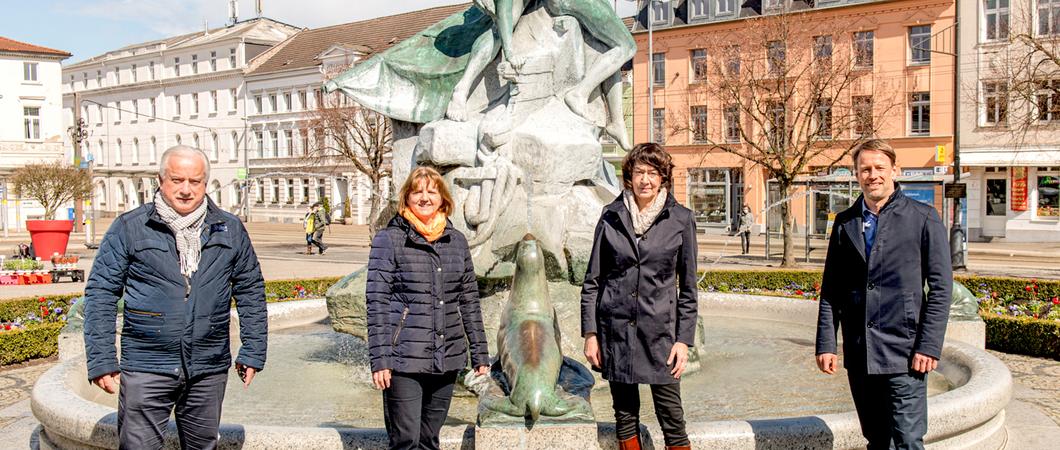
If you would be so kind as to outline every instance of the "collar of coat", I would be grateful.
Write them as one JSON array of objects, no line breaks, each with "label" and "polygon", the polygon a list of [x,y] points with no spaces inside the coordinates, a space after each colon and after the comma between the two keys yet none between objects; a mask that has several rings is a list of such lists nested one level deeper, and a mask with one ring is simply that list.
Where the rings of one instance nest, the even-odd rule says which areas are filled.
[{"label": "collar of coat", "polygon": [[[431,244],[418,232],[414,228],[407,220],[398,213],[388,222],[388,227],[394,227],[403,231],[407,236],[409,240],[420,245],[431,246]],[[448,239],[454,228],[450,219],[447,217],[444,233],[434,242],[439,242]]]},{"label": "collar of coat", "polygon": [[[212,200],[209,196],[206,196],[207,210],[203,225],[204,231],[208,231],[209,240],[203,241],[204,246],[217,244],[232,247],[226,233],[214,233],[214,231],[227,231],[227,228],[222,226],[213,226],[225,223],[225,218],[221,211]],[[172,232],[163,220],[155,207],[154,202],[145,204],[148,208],[148,219],[149,225],[172,235]]]},{"label": "collar of coat", "polygon": [[[208,195],[205,199],[207,203],[207,210],[204,222],[204,226],[222,223],[224,222],[224,218],[220,210]],[[150,220],[162,225],[166,225],[152,202],[148,204],[150,209],[148,214]]]},{"label": "collar of coat", "polygon": [[[623,195],[620,193],[614,201],[604,207],[604,218],[607,219],[610,217],[617,218],[621,226],[620,228],[624,231],[632,242],[636,243],[634,230],[632,225],[631,212],[627,209],[623,200]],[[671,209],[677,205],[677,201],[672,194],[672,190],[668,190],[667,196],[663,208],[655,219],[653,225],[661,221],[671,213]],[[632,245],[636,249],[637,245]]]},{"label": "collar of coat", "polygon": [[[861,256],[863,260],[867,261],[864,239],[862,235],[863,224],[864,220],[862,211],[865,206],[864,199],[864,194],[861,194],[852,206],[848,209],[851,219],[847,222],[842,227],[847,234],[850,240]],[[892,210],[896,205],[909,200],[902,191],[900,184],[896,180],[895,185],[895,190],[891,195],[888,200],[880,210],[877,216],[882,217],[888,211]]]}]

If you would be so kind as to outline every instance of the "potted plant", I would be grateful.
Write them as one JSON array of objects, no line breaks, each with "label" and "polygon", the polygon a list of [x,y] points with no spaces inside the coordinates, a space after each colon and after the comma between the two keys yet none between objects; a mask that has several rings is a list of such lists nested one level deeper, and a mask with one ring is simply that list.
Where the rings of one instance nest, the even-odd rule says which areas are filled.
[{"label": "potted plant", "polygon": [[54,254],[65,255],[70,233],[73,228],[73,220],[55,220],[56,212],[61,206],[89,196],[92,191],[91,181],[87,172],[61,162],[57,161],[52,163],[30,164],[15,170],[12,178],[15,195],[19,198],[33,199],[40,203],[45,212],[43,220],[26,220],[26,228],[30,233],[36,254],[48,259]]},{"label": "potted plant", "polygon": [[350,200],[346,199],[343,203],[342,212],[342,217],[344,225],[351,225],[354,223],[354,219],[352,217],[352,213],[350,205]]}]

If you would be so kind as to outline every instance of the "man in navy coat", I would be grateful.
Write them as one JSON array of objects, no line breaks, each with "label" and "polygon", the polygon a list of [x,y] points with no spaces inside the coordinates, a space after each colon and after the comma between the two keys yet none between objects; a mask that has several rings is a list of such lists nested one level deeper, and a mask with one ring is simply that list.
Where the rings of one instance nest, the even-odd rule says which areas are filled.
[{"label": "man in navy coat", "polygon": [[854,169],[863,194],[852,206],[837,216],[831,233],[823,277],[816,343],[816,362],[823,373],[834,374],[837,367],[837,331],[841,324],[843,332],[844,363],[863,434],[870,450],[893,448],[902,449],[923,449],[927,425],[926,375],[937,367],[947,323],[952,287],[952,274],[945,228],[934,208],[905,196],[895,179],[897,173],[895,152],[886,142],[873,139],[865,142],[853,151]]}]

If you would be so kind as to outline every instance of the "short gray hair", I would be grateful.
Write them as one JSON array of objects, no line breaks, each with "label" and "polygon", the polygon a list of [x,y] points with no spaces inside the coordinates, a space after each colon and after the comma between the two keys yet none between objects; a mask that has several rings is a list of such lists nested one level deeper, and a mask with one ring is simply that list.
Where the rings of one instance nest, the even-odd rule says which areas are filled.
[{"label": "short gray hair", "polygon": [[161,157],[159,171],[159,177],[164,178],[166,174],[165,172],[169,159],[174,156],[186,156],[193,155],[201,158],[205,167],[205,177],[204,182],[209,181],[210,167],[210,162],[208,157],[202,150],[192,147],[184,145],[177,145],[165,150]]}]

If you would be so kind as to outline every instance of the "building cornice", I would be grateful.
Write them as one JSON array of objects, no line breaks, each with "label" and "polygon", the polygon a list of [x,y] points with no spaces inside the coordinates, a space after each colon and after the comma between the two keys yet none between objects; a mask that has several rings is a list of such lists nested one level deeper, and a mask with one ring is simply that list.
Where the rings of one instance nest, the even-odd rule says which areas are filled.
[{"label": "building cornice", "polygon": [[229,69],[227,70],[187,76],[183,76],[176,78],[167,78],[160,80],[152,80],[93,89],[78,90],[63,93],[63,98],[72,97],[75,92],[82,95],[103,95],[120,93],[151,88],[164,88],[170,86],[179,86],[208,81],[214,81],[237,77],[243,74],[242,69]]}]

